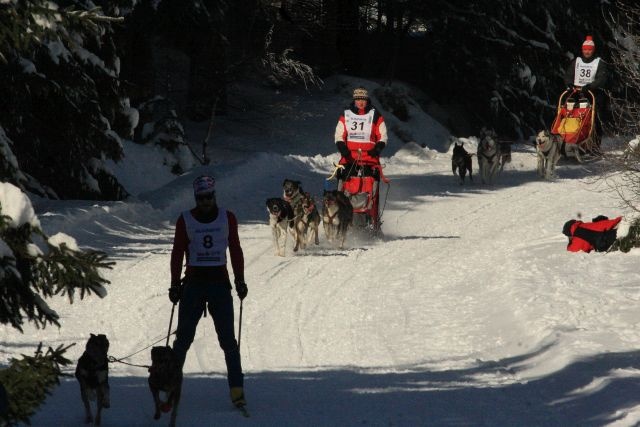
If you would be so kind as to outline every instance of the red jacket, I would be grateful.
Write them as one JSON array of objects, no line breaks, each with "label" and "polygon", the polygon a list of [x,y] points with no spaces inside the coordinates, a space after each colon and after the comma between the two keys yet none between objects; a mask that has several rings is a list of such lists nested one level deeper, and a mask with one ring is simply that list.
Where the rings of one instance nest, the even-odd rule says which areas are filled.
[{"label": "red jacket", "polygon": [[[356,108],[352,103],[346,111],[350,111],[355,114],[360,116],[368,114],[373,108],[373,121],[371,125],[371,132],[368,136],[368,140],[360,141],[348,140],[347,124],[345,118],[345,112],[341,115],[337,124],[335,132],[335,142],[342,141],[346,143],[347,147],[350,150],[352,158],[361,160],[367,163],[379,164],[379,158],[370,156],[367,151],[374,148],[377,142],[382,142],[385,146],[388,138],[386,125],[381,114],[370,105],[369,103],[365,109],[360,110]],[[343,157],[339,164],[348,163]],[[360,154],[357,150],[361,150]]]},{"label": "red jacket", "polygon": [[[176,223],[175,233],[171,257],[171,284],[179,283],[181,276],[183,261],[189,245],[189,241],[184,218],[181,214]],[[240,244],[238,233],[238,224],[235,215],[231,212],[227,210],[228,226],[228,248],[235,279],[244,281],[244,264],[243,253]],[[200,267],[186,266],[185,277],[192,277],[198,279],[202,279],[212,283],[225,283],[230,286],[229,276],[226,266],[216,267]],[[195,208],[190,211],[199,221],[206,223],[215,220],[218,214],[217,209],[210,218],[198,218],[196,209]]]},{"label": "red jacket", "polygon": [[566,250],[573,252],[578,252],[580,251],[589,252],[597,248],[597,238],[609,231],[614,231],[607,236],[608,240],[612,238],[611,242],[612,244],[615,239],[615,228],[622,219],[621,216],[614,219],[608,219],[587,223],[580,221],[575,221],[570,228],[570,240]]}]

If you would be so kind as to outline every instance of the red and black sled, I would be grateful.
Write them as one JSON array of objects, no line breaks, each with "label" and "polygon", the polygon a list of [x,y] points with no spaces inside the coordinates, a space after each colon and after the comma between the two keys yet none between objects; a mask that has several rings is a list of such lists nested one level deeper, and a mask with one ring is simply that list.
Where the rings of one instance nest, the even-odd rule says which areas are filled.
[{"label": "red and black sled", "polygon": [[338,190],[343,192],[350,200],[353,210],[353,227],[358,230],[368,232],[375,236],[380,234],[382,213],[380,209],[380,183],[390,184],[390,180],[384,176],[382,165],[375,161],[358,159],[351,163],[340,165],[336,165],[336,169],[329,179],[338,178]]}]

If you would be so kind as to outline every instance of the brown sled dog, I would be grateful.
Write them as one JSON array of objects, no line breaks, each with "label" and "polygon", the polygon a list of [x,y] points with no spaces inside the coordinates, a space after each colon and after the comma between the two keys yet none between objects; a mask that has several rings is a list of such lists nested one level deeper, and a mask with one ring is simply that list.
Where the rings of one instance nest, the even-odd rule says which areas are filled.
[{"label": "brown sled dog", "polygon": [[326,191],[325,189],[323,199],[323,210],[322,212],[323,226],[327,240],[338,243],[339,248],[343,249],[347,232],[353,220],[353,208],[349,199],[343,192],[336,190]]},{"label": "brown sled dog", "polygon": [[299,205],[295,212],[295,235],[296,241],[294,251],[297,251],[299,248],[304,249],[313,241],[315,245],[319,245],[319,235],[318,237],[319,226],[321,219],[313,198],[308,192],[304,192],[301,196]]},{"label": "brown sled dog", "polygon": [[[158,420],[161,416],[161,412],[168,412],[171,410],[170,426],[175,426],[177,414],[177,410],[180,399],[183,376],[182,371],[177,362],[172,348],[167,346],[158,346],[152,348],[151,355],[152,363],[149,369],[149,375],[148,382],[154,401],[155,408],[154,419]],[[167,402],[160,401],[159,391],[164,391],[167,395]]]}]

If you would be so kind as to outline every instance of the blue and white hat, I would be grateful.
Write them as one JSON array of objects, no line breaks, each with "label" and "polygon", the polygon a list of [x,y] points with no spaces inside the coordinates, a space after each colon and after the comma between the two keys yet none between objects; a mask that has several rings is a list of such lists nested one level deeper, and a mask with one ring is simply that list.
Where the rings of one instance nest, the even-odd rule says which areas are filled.
[{"label": "blue and white hat", "polygon": [[213,177],[202,175],[204,176],[200,176],[194,180],[193,185],[194,195],[207,194],[215,192],[215,180]]}]

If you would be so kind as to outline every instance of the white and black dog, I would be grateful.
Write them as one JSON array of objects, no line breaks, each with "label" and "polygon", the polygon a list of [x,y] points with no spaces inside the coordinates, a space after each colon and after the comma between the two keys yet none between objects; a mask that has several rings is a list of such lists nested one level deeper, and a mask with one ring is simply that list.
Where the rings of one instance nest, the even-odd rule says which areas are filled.
[{"label": "white and black dog", "polygon": [[477,152],[479,171],[482,183],[487,184],[492,184],[498,171],[499,172],[501,156],[500,147],[497,141],[497,137],[495,133],[491,131],[485,131],[479,143]]},{"label": "white and black dog", "polygon": [[558,161],[561,156],[561,139],[559,135],[552,134],[547,130],[542,130],[537,134],[536,139],[537,167],[537,172],[540,177],[549,180],[555,178],[555,168]]},{"label": "white and black dog", "polygon": [[[81,397],[86,413],[85,422],[88,423],[94,422],[95,425],[101,425],[101,416],[102,408],[110,408],[110,390],[108,380],[108,358],[109,342],[105,334],[90,334],[90,337],[86,344],[85,350],[79,360],[76,368],[75,375],[80,385]],[[92,415],[91,408],[89,400],[96,400],[96,406],[97,406],[95,418]]]},{"label": "white and black dog", "polygon": [[272,234],[275,248],[275,254],[279,256],[284,256],[286,247],[287,231],[293,229],[294,225],[294,212],[290,204],[282,198],[270,198],[266,200],[267,210],[269,214],[269,223],[272,230]]}]

